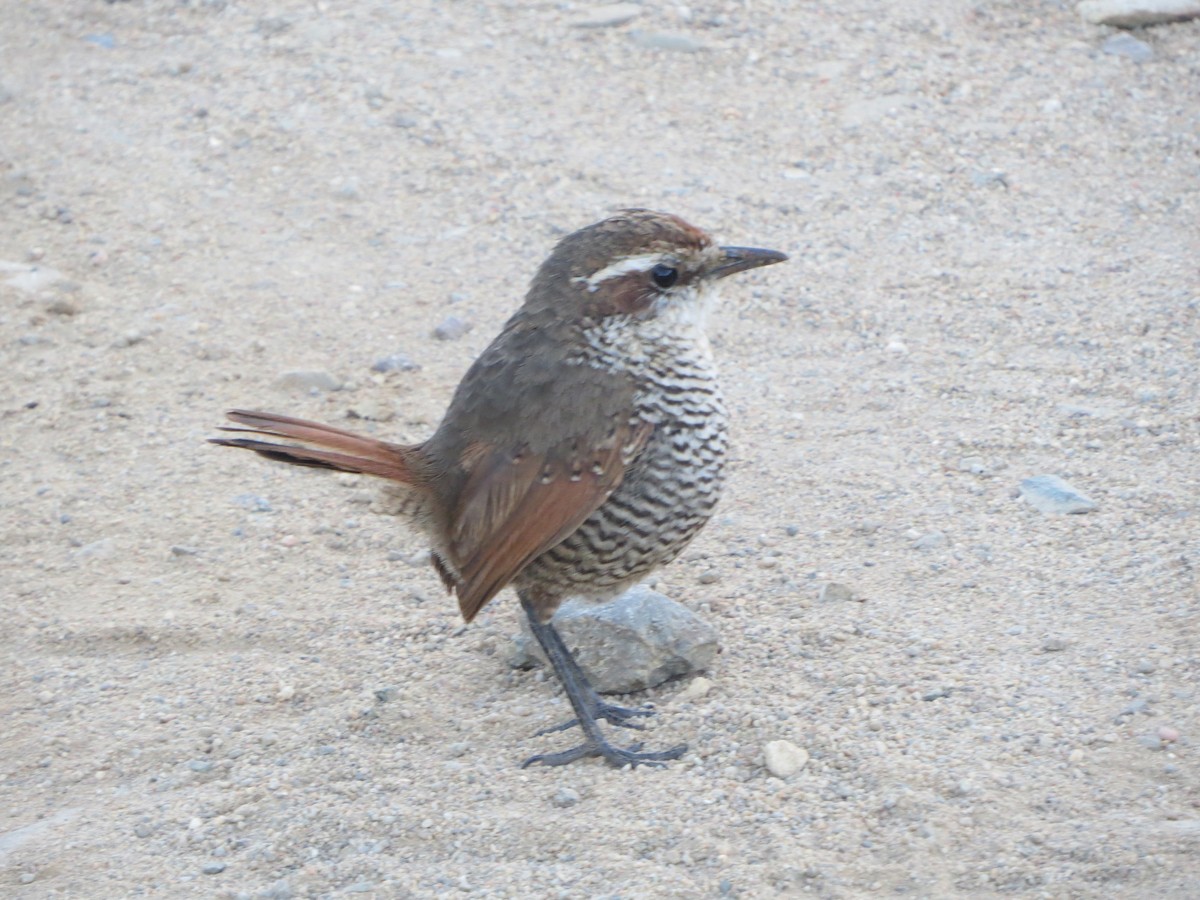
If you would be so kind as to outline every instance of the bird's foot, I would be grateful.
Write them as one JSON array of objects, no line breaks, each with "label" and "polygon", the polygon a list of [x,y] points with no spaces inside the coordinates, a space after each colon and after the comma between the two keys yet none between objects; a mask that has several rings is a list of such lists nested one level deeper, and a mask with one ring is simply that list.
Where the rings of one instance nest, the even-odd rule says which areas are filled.
[{"label": "bird's foot", "polygon": [[624,749],[612,746],[604,740],[587,742],[571,749],[554,753],[540,754],[531,757],[522,764],[522,769],[537,764],[548,766],[563,766],[580,759],[598,756],[603,757],[610,766],[621,768],[627,765],[634,769],[637,765],[660,766],[666,761],[677,759],[688,749],[685,743],[664,751],[650,752],[640,752],[642,746],[640,742]]},{"label": "bird's foot", "polygon": [[[591,713],[596,720],[603,719],[615,726],[638,730],[642,730],[645,726],[632,720],[637,718],[653,716],[657,713],[652,709],[646,707],[630,708],[604,702],[597,697],[591,709]],[[566,722],[539,730],[534,736],[540,736],[566,730],[579,725],[579,719],[575,718]]]}]

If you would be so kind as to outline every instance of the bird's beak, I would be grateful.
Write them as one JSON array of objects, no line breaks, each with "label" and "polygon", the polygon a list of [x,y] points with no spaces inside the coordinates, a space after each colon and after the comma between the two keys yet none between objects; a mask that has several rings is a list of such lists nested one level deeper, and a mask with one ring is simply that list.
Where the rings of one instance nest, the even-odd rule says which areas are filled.
[{"label": "bird's beak", "polygon": [[756,248],[742,247],[727,247],[720,247],[723,257],[709,273],[711,277],[720,278],[754,268],[773,264],[787,260],[787,255],[777,251]]}]

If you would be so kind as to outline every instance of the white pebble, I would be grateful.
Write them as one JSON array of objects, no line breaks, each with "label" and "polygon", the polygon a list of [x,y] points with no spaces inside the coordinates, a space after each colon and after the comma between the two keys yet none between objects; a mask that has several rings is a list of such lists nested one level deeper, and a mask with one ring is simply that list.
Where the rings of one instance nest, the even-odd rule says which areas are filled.
[{"label": "white pebble", "polygon": [[802,769],[808,763],[809,755],[806,750],[786,740],[776,740],[767,742],[764,747],[764,756],[766,768],[775,777],[786,779]]}]

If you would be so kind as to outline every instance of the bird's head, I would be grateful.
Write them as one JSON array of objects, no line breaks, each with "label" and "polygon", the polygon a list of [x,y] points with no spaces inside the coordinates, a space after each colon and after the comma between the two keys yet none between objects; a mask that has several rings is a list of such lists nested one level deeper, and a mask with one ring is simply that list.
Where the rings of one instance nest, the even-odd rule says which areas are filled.
[{"label": "bird's head", "polygon": [[618,315],[646,321],[670,311],[689,313],[693,307],[705,307],[717,281],[734,273],[787,260],[787,255],[776,251],[745,247],[717,246],[706,233],[671,214],[641,209],[629,209],[571,234],[560,241],[536,275],[526,300],[526,308],[534,307],[569,317],[600,319]]}]

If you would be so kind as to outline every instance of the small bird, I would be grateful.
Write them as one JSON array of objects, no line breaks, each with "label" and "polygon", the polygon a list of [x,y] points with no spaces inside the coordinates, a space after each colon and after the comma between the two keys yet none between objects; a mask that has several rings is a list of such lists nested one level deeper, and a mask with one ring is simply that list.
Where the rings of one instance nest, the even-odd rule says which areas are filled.
[{"label": "small bird", "polygon": [[[687,745],[656,752],[614,746],[604,737],[597,720],[632,729],[650,711],[608,704],[594,691],[550,620],[569,596],[605,602],[679,555],[710,517],[720,494],[727,439],[727,417],[705,327],[721,278],[788,258],[778,251],[716,245],[706,233],[671,214],[631,208],[563,238],[538,270],[522,305],[464,376],[440,425],[428,440],[409,445],[386,442],[317,423],[264,412],[230,411],[225,431],[256,435],[211,439],[217,444],[248,449],[272,460],[386,478],[398,496],[398,509],[430,539],[432,563],[468,622],[505,586],[513,584],[530,626],[570,700],[576,719],[539,734],[580,726],[586,740],[576,748],[531,757],[524,764],[561,765],[596,755],[615,767],[657,764],[681,756]],[[301,442],[280,444],[257,436]]]}]

